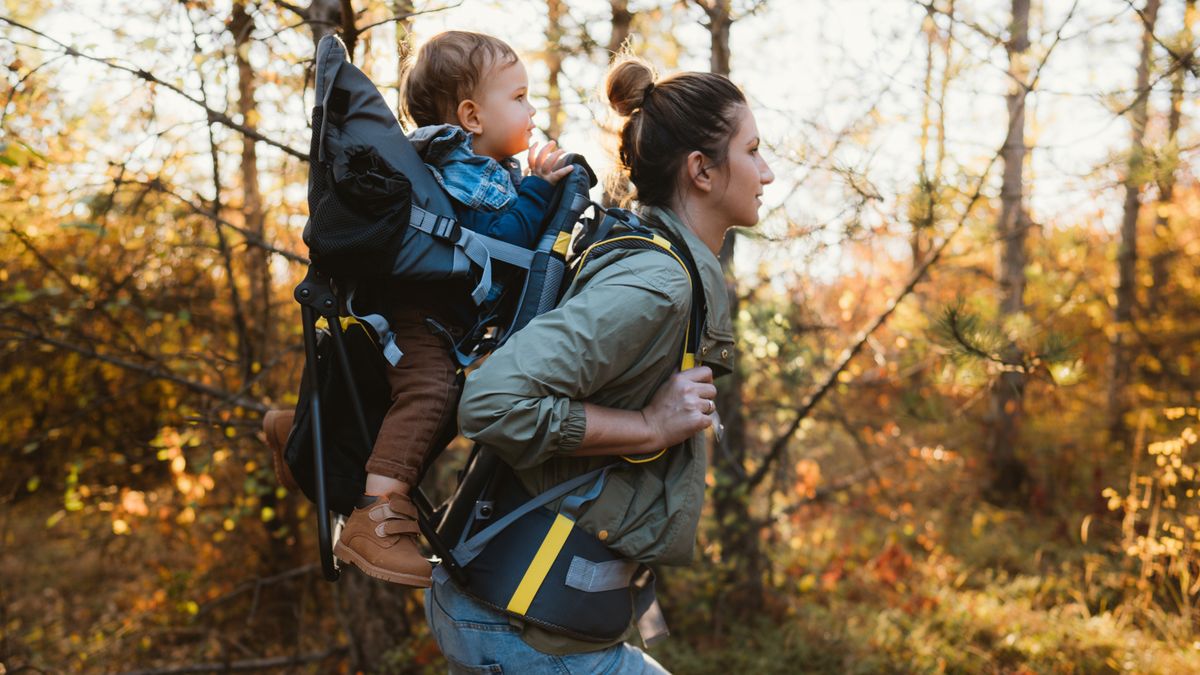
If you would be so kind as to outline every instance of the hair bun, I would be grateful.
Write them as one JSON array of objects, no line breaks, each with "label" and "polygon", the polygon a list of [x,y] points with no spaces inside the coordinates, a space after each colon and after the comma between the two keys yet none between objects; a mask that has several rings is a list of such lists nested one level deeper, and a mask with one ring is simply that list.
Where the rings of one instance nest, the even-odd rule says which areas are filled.
[{"label": "hair bun", "polygon": [[610,68],[606,81],[606,94],[610,105],[621,117],[627,117],[642,107],[646,94],[652,87],[656,78],[655,70],[645,61],[635,57],[627,56],[622,58]]}]

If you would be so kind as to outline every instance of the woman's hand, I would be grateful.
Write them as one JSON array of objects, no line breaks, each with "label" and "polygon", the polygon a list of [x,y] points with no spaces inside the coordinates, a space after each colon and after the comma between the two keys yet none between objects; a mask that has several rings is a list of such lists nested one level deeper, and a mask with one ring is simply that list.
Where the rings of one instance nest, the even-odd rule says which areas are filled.
[{"label": "woman's hand", "polygon": [[527,157],[527,162],[530,174],[541,178],[553,185],[572,172],[574,165],[560,166],[566,153],[561,149],[556,149],[556,142],[552,140],[539,148],[538,143],[530,147]]},{"label": "woman's hand", "polygon": [[712,425],[715,406],[716,389],[713,383],[713,372],[706,366],[699,366],[673,375],[655,393],[651,401],[641,412],[648,426],[654,434],[657,448],[670,447],[691,437]]}]

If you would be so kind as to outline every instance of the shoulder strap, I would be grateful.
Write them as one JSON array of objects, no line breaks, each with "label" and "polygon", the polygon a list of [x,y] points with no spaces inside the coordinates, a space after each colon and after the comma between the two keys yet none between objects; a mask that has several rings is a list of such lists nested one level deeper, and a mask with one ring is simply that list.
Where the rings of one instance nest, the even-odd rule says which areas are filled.
[{"label": "shoulder strap", "polygon": [[[696,355],[700,339],[703,333],[706,310],[702,281],[695,263],[686,246],[676,241],[662,228],[663,232],[643,229],[625,234],[620,234],[597,242],[588,247],[581,253],[572,266],[572,271],[576,276],[586,263],[612,251],[636,249],[655,250],[667,254],[680,264],[688,278],[692,294],[691,305],[680,362],[680,372],[696,366]],[[667,447],[656,452],[637,456],[622,455],[622,459],[630,463],[644,463],[654,461],[667,452]]]}]

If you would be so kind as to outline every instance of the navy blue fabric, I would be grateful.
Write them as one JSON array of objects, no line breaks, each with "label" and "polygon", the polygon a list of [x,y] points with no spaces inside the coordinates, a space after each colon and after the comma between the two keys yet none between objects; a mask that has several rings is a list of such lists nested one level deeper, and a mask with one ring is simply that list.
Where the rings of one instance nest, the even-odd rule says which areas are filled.
[{"label": "navy blue fabric", "polygon": [[[452,198],[454,214],[460,225],[469,230],[525,248],[534,248],[542,233],[543,221],[555,191],[555,186],[538,176],[527,176],[521,180],[516,193],[516,199],[506,208],[498,210],[476,210]],[[402,305],[416,306],[455,328],[465,329],[474,326],[479,310],[469,298],[473,284],[470,280],[433,282],[405,282],[396,288],[398,302]],[[520,271],[497,261],[493,268],[493,289],[484,305],[490,305],[497,301],[503,291],[520,279]]]}]

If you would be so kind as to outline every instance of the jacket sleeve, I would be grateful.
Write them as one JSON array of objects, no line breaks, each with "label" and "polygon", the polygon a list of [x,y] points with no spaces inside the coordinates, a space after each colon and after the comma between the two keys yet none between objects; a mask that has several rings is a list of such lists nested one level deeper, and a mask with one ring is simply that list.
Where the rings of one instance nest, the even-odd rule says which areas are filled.
[{"label": "jacket sleeve", "polygon": [[[487,359],[466,381],[458,413],[463,435],[492,449],[514,468],[523,469],[538,465],[556,454],[569,454],[580,446],[586,427],[583,403],[612,383],[670,372],[680,351],[691,298],[690,284],[684,270],[669,257],[653,251],[639,251],[611,262],[589,279],[581,291],[556,308],[534,319]],[[642,371],[649,362],[656,373],[632,372],[635,363]]]},{"label": "jacket sleeve", "polygon": [[540,177],[528,176],[522,180],[518,189],[516,201],[508,208],[501,211],[490,212],[464,209],[460,216],[461,224],[471,230],[502,241],[527,248],[533,248],[542,234],[542,225],[546,211],[554,194],[555,187]]}]

